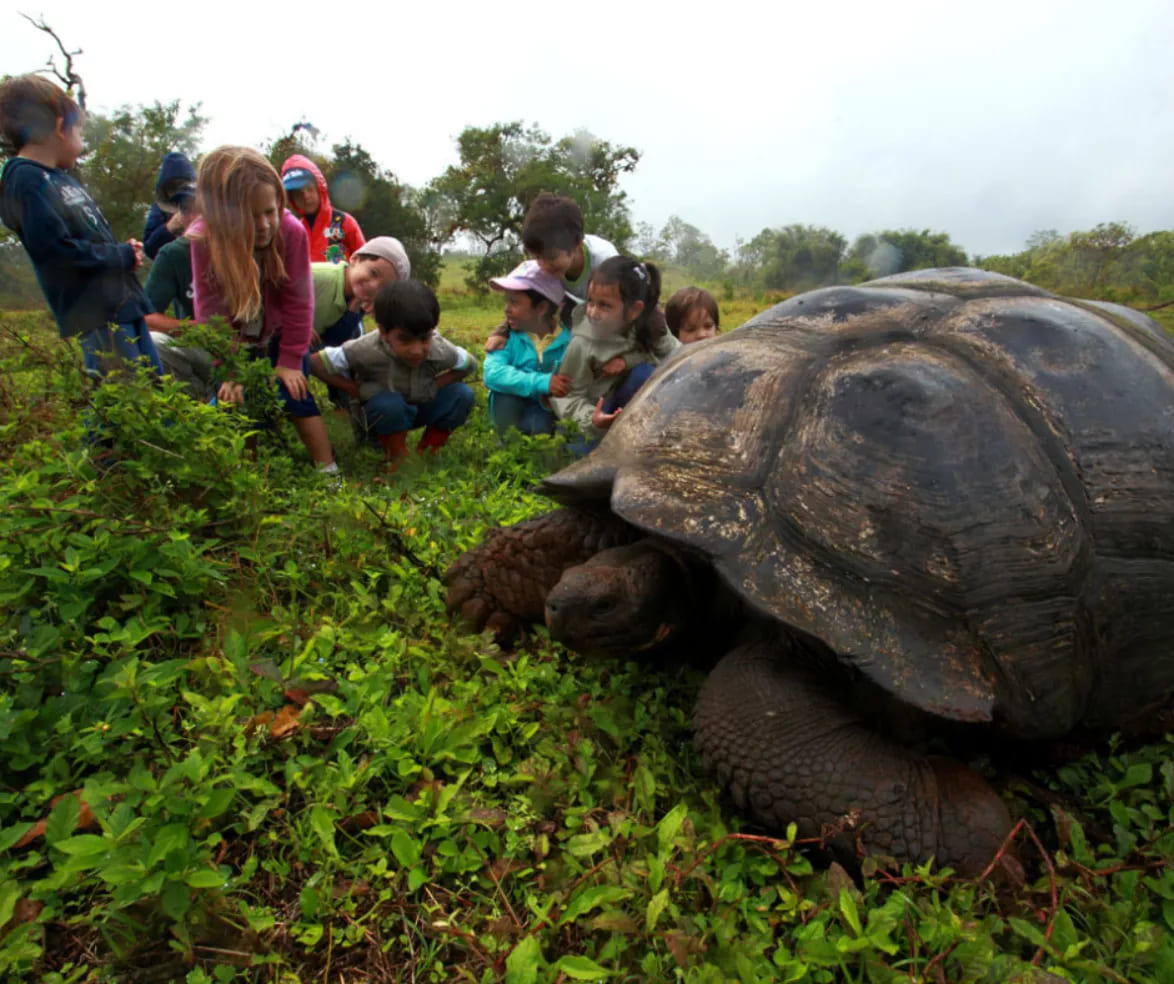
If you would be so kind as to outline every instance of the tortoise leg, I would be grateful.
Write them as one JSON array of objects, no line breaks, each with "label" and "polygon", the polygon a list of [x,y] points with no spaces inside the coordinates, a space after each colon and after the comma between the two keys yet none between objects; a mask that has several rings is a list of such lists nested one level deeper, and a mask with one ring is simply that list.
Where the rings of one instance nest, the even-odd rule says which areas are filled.
[{"label": "tortoise leg", "polygon": [[462,554],[447,571],[444,579],[448,588],[446,607],[450,613],[457,614],[476,629],[490,628],[500,641],[509,641],[526,623],[543,622],[546,595],[567,568],[581,564],[601,550],[636,540],[640,534],[612,515],[564,508],[509,526],[492,530],[480,545]]},{"label": "tortoise leg", "polygon": [[762,641],[736,648],[719,663],[702,688],[694,715],[695,737],[703,759],[730,791],[736,803],[762,825],[779,830],[796,821],[802,836],[816,836],[849,821],[866,853],[889,855],[903,861],[922,862],[933,856],[939,865],[950,865],[967,877],[979,874],[993,858],[1012,826],[1003,801],[978,774],[952,759],[922,756],[880,737],[832,695],[814,671],[781,654],[779,643]]}]

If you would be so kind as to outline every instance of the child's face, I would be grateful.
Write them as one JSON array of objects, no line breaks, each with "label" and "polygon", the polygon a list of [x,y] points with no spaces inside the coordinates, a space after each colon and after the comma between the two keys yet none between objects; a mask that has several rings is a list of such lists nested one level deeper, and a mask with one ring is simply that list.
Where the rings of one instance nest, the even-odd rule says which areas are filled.
[{"label": "child's face", "polygon": [[534,258],[542,271],[558,279],[564,278],[574,262],[575,256],[575,250],[568,251],[552,249],[540,256]]},{"label": "child's face", "polygon": [[586,313],[586,317],[598,334],[605,335],[617,334],[640,313],[634,310],[638,305],[632,305],[626,312],[622,301],[618,284],[605,284],[593,279],[589,284]]},{"label": "child's face", "polygon": [[289,193],[290,201],[296,211],[304,215],[315,215],[319,208],[320,201],[318,189],[316,183],[312,182]]},{"label": "child's face", "polygon": [[348,274],[353,295],[365,311],[370,310],[377,292],[384,284],[393,282],[398,278],[395,268],[388,260],[378,257],[364,257],[351,260],[348,266]]},{"label": "child's face", "polygon": [[83,140],[84,120],[80,118],[75,122],[67,126],[65,119],[59,119],[57,129],[58,142],[57,153],[57,167],[64,169],[70,169],[75,166],[83,150]]},{"label": "child's face", "polygon": [[417,367],[423,362],[427,355],[431,344],[433,332],[422,338],[417,337],[406,332],[400,328],[394,328],[389,331],[383,331],[383,338],[395,356],[401,361],[413,368]]},{"label": "child's face", "polygon": [[710,312],[700,305],[695,305],[687,311],[682,323],[679,327],[679,339],[683,345],[714,337],[717,332],[717,326]]},{"label": "child's face", "polygon": [[269,183],[256,188],[251,201],[251,208],[255,231],[254,250],[260,250],[270,247],[276,234],[280,219],[280,209],[276,189]]},{"label": "child's face", "polygon": [[528,294],[522,291],[505,290],[505,318],[511,330],[532,331],[542,327],[541,320],[541,310]]}]

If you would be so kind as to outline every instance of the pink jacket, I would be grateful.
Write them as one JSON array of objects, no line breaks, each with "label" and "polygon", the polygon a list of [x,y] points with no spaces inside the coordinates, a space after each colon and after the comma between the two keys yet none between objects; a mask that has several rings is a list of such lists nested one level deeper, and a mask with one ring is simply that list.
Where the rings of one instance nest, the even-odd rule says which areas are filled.
[{"label": "pink jacket", "polygon": [[[282,237],[283,257],[288,279],[279,285],[266,284],[263,290],[263,326],[261,342],[277,336],[279,348],[277,366],[301,370],[303,357],[309,347],[314,308],[314,297],[310,265],[308,236],[302,222],[289,211],[284,211],[278,233]],[[194,298],[194,320],[204,322],[216,315],[224,317],[236,326],[210,268],[207,247],[201,236],[206,224],[202,218],[192,224],[187,235],[192,239],[191,257]]]}]

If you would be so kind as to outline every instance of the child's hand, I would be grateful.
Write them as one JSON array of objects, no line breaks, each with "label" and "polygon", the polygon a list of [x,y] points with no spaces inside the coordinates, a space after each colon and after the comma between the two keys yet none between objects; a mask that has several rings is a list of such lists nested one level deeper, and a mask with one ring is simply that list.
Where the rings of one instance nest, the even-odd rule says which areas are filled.
[{"label": "child's hand", "polygon": [[557,397],[564,397],[570,392],[571,382],[571,378],[567,375],[555,373],[550,376],[549,395]]},{"label": "child's hand", "polygon": [[592,416],[592,425],[599,429],[608,429],[622,411],[622,407],[609,414],[603,411],[604,402],[604,398],[600,397]]},{"label": "child's hand", "polygon": [[226,382],[221,384],[218,390],[217,395],[218,402],[224,404],[244,404],[244,396],[243,387],[239,384],[230,382]]},{"label": "child's hand", "polygon": [[127,240],[127,243],[132,246],[134,253],[134,269],[140,268],[144,261],[144,254],[141,242],[133,238]]},{"label": "child's hand", "polygon": [[300,400],[305,398],[308,392],[306,378],[300,370],[277,366],[275,370],[276,375],[284,385],[291,398],[295,400]]},{"label": "child's hand", "polygon": [[179,236],[185,228],[187,224],[185,218],[184,213],[180,211],[176,211],[171,216],[166,223],[167,230],[174,236]]},{"label": "child's hand", "polygon": [[485,352],[490,353],[505,347],[508,340],[498,335],[492,334],[487,339],[485,345]]},{"label": "child's hand", "polygon": [[604,363],[601,369],[602,373],[607,376],[614,376],[623,372],[626,368],[626,364],[622,356],[616,356]]}]

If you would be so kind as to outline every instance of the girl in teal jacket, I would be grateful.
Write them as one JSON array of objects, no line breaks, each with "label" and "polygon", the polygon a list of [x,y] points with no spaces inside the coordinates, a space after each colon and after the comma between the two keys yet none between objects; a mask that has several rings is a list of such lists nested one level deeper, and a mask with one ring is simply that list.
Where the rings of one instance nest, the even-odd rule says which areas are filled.
[{"label": "girl in teal jacket", "polygon": [[516,267],[508,276],[490,279],[491,287],[505,293],[505,322],[510,331],[505,347],[486,355],[483,376],[489,395],[489,407],[494,426],[500,434],[512,426],[528,435],[554,433],[555,420],[548,398],[565,396],[569,392],[570,380],[557,372],[571,337],[571,332],[559,323],[558,313],[566,292],[557,278],[543,272],[536,261],[529,260]]}]

